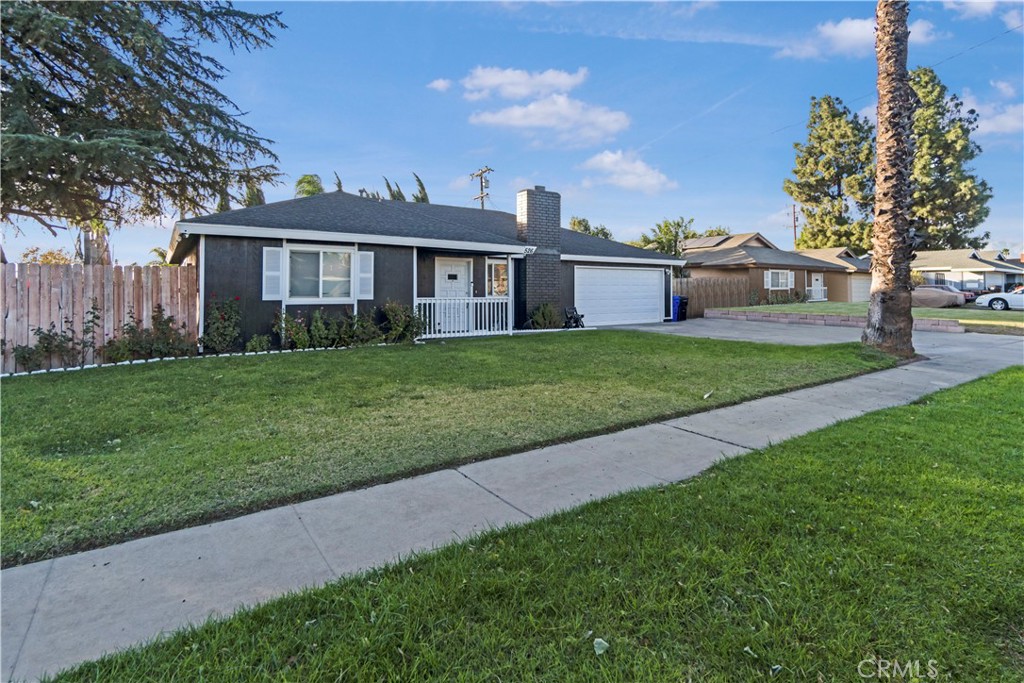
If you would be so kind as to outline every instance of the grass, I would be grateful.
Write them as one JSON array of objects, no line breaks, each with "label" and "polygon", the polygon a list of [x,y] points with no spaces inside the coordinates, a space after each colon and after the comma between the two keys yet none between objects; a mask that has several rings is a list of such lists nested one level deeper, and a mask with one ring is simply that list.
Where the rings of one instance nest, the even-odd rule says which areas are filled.
[{"label": "grass", "polygon": [[893,359],[863,351],[857,344],[802,348],[694,339],[627,331],[588,332],[454,341],[417,346],[180,361],[5,379],[2,394],[2,558],[7,566],[327,494],[458,463],[599,433],[891,366]]},{"label": "grass", "polygon": [[[969,303],[963,307],[943,308],[912,308],[913,317],[917,319],[930,319],[957,320],[969,331],[978,332],[1024,334],[1024,311],[995,311]],[[767,312],[845,315],[867,316],[867,303],[818,302],[779,305],[737,307],[733,310],[751,310]]]},{"label": "grass", "polygon": [[[920,661],[918,680],[928,680],[929,660],[941,680],[1024,681],[1024,412],[1020,393],[1024,371],[1021,367],[928,397],[916,404],[875,413],[716,465],[702,476],[681,484],[612,498],[521,527],[497,531],[439,551],[279,600],[65,672],[60,681],[130,680],[203,681],[465,680],[546,681],[857,681],[863,660]],[[594,638],[611,644],[605,654],[595,655]]]}]

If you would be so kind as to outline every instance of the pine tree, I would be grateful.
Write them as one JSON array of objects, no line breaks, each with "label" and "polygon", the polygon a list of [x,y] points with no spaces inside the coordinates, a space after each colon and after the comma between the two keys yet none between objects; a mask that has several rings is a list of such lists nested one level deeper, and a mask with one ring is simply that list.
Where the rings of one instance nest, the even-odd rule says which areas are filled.
[{"label": "pine tree", "polygon": [[832,246],[846,246],[865,251],[870,248],[871,229],[870,214],[873,195],[873,145],[872,126],[868,121],[848,109],[839,98],[825,96],[819,99],[812,97],[806,144],[795,143],[797,153],[794,171],[795,180],[785,179],[783,189],[800,204],[805,226],[796,242],[797,248],[820,248]]},{"label": "pine tree", "polygon": [[223,42],[233,49],[251,50],[270,46],[276,30],[284,27],[276,13],[254,14],[237,9],[228,2],[168,1],[138,2],[30,2],[14,0],[0,6],[2,37],[3,106],[0,110],[0,219],[32,218],[52,231],[71,225],[81,227],[98,220],[114,225],[162,215],[170,206],[191,214],[204,212],[228,183],[267,182],[277,177],[270,142],[241,121],[237,106],[215,86],[227,72],[224,66],[198,49],[199,41]]},{"label": "pine tree", "polygon": [[335,191],[342,192],[343,190],[343,184],[341,179],[337,172],[334,172],[335,187]]},{"label": "pine tree", "polygon": [[981,152],[979,145],[970,140],[970,133],[977,128],[978,114],[972,110],[964,111],[960,98],[950,94],[932,69],[921,67],[910,72],[910,83],[919,99],[913,116],[913,131],[915,146],[912,179],[912,225],[918,237],[924,239],[918,249],[945,249],[982,248],[989,240],[989,232],[972,235],[990,213],[987,204],[992,195],[989,185],[973,173],[968,164]]},{"label": "pine tree", "polygon": [[414,171],[413,175],[416,181],[417,187],[417,192],[412,197],[413,202],[420,203],[429,203],[429,198],[424,184],[418,175]]},{"label": "pine tree", "polygon": [[242,202],[243,206],[246,207],[260,206],[266,204],[265,196],[263,191],[259,184],[255,183],[250,183],[244,186],[245,190]]},{"label": "pine tree", "polygon": [[405,202],[407,200],[397,181],[393,188],[388,179],[384,176],[386,187],[390,200],[395,201],[400,201]]}]

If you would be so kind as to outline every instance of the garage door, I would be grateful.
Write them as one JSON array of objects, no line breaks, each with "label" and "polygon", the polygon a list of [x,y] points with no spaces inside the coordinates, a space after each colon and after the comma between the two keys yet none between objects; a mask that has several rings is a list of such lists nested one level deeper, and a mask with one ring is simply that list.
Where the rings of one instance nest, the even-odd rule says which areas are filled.
[{"label": "garage door", "polygon": [[662,269],[595,267],[576,266],[575,271],[575,305],[579,313],[584,314],[587,326],[660,322],[664,319],[665,306],[664,273]]},{"label": "garage door", "polygon": [[851,302],[856,302],[869,301],[870,297],[871,275],[854,274],[850,276],[851,298]]}]

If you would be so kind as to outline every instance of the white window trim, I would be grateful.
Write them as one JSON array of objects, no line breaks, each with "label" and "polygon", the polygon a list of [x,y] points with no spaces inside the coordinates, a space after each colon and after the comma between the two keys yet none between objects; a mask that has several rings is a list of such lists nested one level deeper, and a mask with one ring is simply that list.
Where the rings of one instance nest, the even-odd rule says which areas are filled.
[{"label": "white window trim", "polygon": [[[493,295],[488,292],[490,288],[491,270],[491,265],[500,265],[504,266],[508,269],[508,262],[507,258],[501,258],[501,259],[487,257],[485,264],[485,298],[499,298],[503,299],[509,295]],[[510,270],[507,270],[506,275],[506,283],[510,282]],[[508,283],[505,288],[508,290]]]},{"label": "white window trim", "polygon": [[[356,299],[356,285],[354,281],[353,274],[356,268],[357,256],[357,250],[353,247],[339,247],[311,244],[287,244],[284,248],[283,276],[284,284],[283,301],[285,305],[334,304],[348,304],[355,305]],[[346,253],[350,254],[350,297],[292,297],[290,290],[290,256],[293,251],[300,252],[323,252]],[[319,285],[322,292],[323,282],[323,263],[321,254],[320,262]]]},{"label": "white window trim", "polygon": [[[791,270],[771,269],[766,270],[766,278],[769,285],[766,289],[770,291],[786,291],[790,290],[789,281],[793,273]],[[775,272],[782,276],[781,278],[785,285],[780,287],[771,287],[772,276]]]}]

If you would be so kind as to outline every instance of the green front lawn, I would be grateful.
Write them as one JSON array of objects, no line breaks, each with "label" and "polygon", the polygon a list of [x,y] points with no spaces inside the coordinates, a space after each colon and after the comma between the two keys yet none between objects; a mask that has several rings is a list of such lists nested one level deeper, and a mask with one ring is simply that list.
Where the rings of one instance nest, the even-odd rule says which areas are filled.
[{"label": "green front lawn", "polygon": [[[915,319],[932,319],[957,320],[970,331],[1008,331],[1019,334],[1024,330],[1024,311],[995,311],[969,303],[963,307],[945,308],[912,308],[912,314]],[[790,313],[823,314],[855,316],[866,316],[868,304],[864,302],[854,303],[832,302],[816,302],[779,305],[733,307],[733,310],[745,310],[767,312]]]},{"label": "green front lawn", "polygon": [[[687,483],[616,497],[525,526],[496,532],[388,567],[275,601],[222,622],[180,632],[164,641],[84,665],[58,678],[62,681],[145,680],[189,681],[482,680],[505,681],[879,681],[877,660],[895,661],[917,673],[896,679],[995,682],[1024,680],[1024,415],[1020,394],[1024,369],[1017,368],[906,406],[868,415],[719,465]],[[596,637],[610,644],[602,655],[595,654]]]},{"label": "green front lawn", "polygon": [[445,466],[608,431],[891,366],[894,360],[864,351],[856,344],[801,348],[715,341],[627,331],[589,331],[460,341],[414,346],[177,361],[6,379],[2,391],[2,557],[5,564],[20,563],[335,492]]}]

